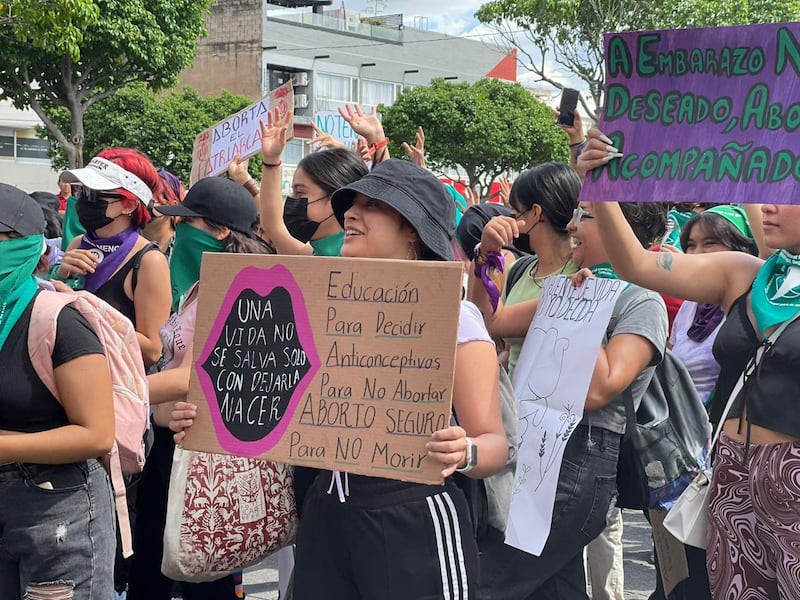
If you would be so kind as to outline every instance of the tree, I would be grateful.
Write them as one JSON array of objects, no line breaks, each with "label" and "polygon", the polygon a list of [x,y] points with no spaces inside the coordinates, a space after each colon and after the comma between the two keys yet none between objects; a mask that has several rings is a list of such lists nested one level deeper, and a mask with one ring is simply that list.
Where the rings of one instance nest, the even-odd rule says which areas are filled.
[{"label": "tree", "polygon": [[0,29],[5,37],[7,30],[12,29],[16,39],[40,48],[45,48],[58,53],[68,54],[77,59],[80,54],[79,45],[83,38],[83,30],[97,22],[99,15],[99,8],[93,0],[11,0],[4,3],[0,1]]},{"label": "tree", "polygon": [[[135,147],[149,156],[156,166],[165,167],[187,183],[191,169],[193,142],[198,134],[215,123],[241,110],[253,102],[248,97],[233,95],[226,91],[215,97],[203,98],[190,89],[157,97],[142,84],[136,84],[119,91],[116,95],[90,107],[84,115],[86,135],[84,146],[88,157],[94,156],[105,148],[113,146]],[[67,156],[59,146],[53,144],[51,154],[55,168],[64,168],[68,166]],[[69,126],[70,118],[69,112],[62,108],[51,113],[51,119],[60,128]]]},{"label": "tree", "polygon": [[652,29],[662,29],[789,21],[795,21],[800,14],[800,0],[731,0],[724,2],[717,0],[493,0],[484,4],[476,13],[478,20],[493,27],[505,44],[516,47],[525,60],[522,65],[533,73],[537,79],[560,89],[565,86],[551,76],[547,61],[552,58],[556,65],[581,79],[588,87],[593,106],[582,97],[582,107],[587,115],[597,120],[595,108],[602,106],[604,83],[603,33]]},{"label": "tree", "polygon": [[[34,110],[65,154],[71,167],[83,166],[84,114],[94,104],[135,82],[144,82],[154,91],[174,85],[178,73],[192,63],[197,38],[205,33],[204,17],[211,0],[94,0],[100,11],[96,22],[85,28],[75,56],[51,44],[35,45],[19,36],[12,23],[0,24],[0,37],[5,38],[0,56],[0,98],[10,98],[18,108],[29,107]],[[64,107],[70,114],[69,127],[60,127],[48,116],[53,107]],[[36,0],[41,4],[48,4],[47,0]],[[41,10],[46,12],[52,9],[43,6]]]},{"label": "tree", "polygon": [[511,84],[492,79],[484,79],[472,84],[466,82],[454,84],[437,78],[427,87],[418,87],[404,91],[393,105],[379,107],[392,154],[400,157],[403,153],[401,142],[414,140],[418,125],[425,130],[425,145],[428,165],[435,170],[460,167],[466,172],[470,187],[479,186],[484,193],[496,177],[505,172],[522,170],[532,165],[552,160],[569,160],[567,136],[554,124],[554,112],[518,84]]}]

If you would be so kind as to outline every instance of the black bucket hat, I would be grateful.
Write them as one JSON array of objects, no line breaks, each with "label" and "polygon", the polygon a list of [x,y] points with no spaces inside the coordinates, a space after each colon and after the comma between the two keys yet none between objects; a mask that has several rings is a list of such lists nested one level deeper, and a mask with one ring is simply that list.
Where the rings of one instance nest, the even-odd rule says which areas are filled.
[{"label": "black bucket hat", "polygon": [[45,220],[42,210],[37,202],[31,196],[19,189],[8,184],[0,183],[0,232],[5,233],[15,232],[23,237],[43,234],[45,230]]},{"label": "black bucket hat", "polygon": [[251,235],[252,228],[258,219],[258,212],[252,195],[240,185],[228,179],[217,177],[209,177],[200,180],[191,187],[182,203],[174,205],[158,205],[158,212],[167,216],[198,217],[205,218],[247,235]]},{"label": "black bucket hat", "polygon": [[391,207],[407,220],[417,233],[422,244],[439,260],[449,261],[455,259],[451,243],[454,233],[455,209],[453,201],[441,182],[430,172],[404,160],[392,159],[380,163],[370,172],[362,178],[334,192],[331,198],[333,211],[339,223],[344,227],[344,214],[352,205],[356,192],[382,202]]}]

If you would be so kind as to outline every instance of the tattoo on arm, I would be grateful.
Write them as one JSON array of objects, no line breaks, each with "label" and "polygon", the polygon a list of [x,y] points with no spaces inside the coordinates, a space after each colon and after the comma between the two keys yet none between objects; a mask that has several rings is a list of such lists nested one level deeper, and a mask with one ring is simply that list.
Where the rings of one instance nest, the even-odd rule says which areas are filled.
[{"label": "tattoo on arm", "polygon": [[674,257],[671,252],[659,252],[656,258],[657,266],[662,269],[666,271],[670,271],[672,267]]}]

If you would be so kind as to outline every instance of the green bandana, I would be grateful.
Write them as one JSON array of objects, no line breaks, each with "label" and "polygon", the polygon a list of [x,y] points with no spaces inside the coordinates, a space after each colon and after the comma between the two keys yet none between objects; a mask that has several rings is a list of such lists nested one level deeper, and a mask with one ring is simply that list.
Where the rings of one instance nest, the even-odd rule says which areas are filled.
[{"label": "green bandana", "polygon": [[344,238],[344,231],[336,233],[317,240],[309,241],[314,251],[313,254],[316,256],[323,256],[336,257],[340,256],[342,246]]},{"label": "green bandana", "polygon": [[207,232],[181,221],[176,227],[172,252],[170,258],[170,274],[172,289],[172,311],[177,312],[184,295],[193,284],[199,280],[202,257],[203,252],[223,252],[225,244]]},{"label": "green bandana", "polygon": [[800,256],[791,254],[785,250],[781,250],[774,254],[763,264],[754,281],[751,299],[751,306],[760,332],[764,336],[766,330],[775,325],[791,319],[800,309]]},{"label": "green bandana", "polygon": [[591,271],[595,277],[601,278],[618,279],[617,275],[610,263],[601,263],[590,268]]},{"label": "green bandana", "polygon": [[62,231],[62,238],[61,249],[66,251],[71,241],[85,232],[85,228],[80,223],[77,213],[76,203],[78,202],[74,196],[70,196],[67,200],[67,204],[63,220]]},{"label": "green bandana", "polygon": [[693,211],[684,212],[674,209],[670,209],[668,213],[667,219],[673,223],[673,227],[668,236],[663,241],[663,243],[673,246],[681,250],[680,241],[681,228],[691,219],[700,213]]},{"label": "green bandana", "polygon": [[720,205],[711,208],[706,211],[707,213],[716,214],[724,218],[736,228],[739,233],[746,237],[753,239],[753,234],[750,226],[748,217],[743,208],[736,205]]},{"label": "green bandana", "polygon": [[33,274],[43,252],[44,240],[43,234],[0,241],[0,350],[4,344],[11,330],[34,297],[38,289],[36,279]]}]

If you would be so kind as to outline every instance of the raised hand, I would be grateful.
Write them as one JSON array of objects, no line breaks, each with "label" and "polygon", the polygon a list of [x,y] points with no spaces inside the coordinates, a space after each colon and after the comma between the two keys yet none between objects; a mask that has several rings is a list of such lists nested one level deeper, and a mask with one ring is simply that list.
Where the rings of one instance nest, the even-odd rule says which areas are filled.
[{"label": "raised hand", "polygon": [[366,163],[371,162],[373,158],[373,154],[370,150],[369,145],[366,140],[363,136],[359,136],[359,137],[355,145],[354,151],[361,156],[362,160]]},{"label": "raised hand", "polygon": [[345,144],[328,134],[319,129],[313,122],[311,125],[315,135],[314,138],[306,142],[306,144],[314,147],[314,150],[319,150],[323,148],[330,148],[345,147]]},{"label": "raised hand", "polygon": [[[585,137],[580,112],[577,108],[574,112],[574,118],[573,125],[571,126],[563,124],[557,124],[569,135],[569,144],[578,144],[584,141]],[[556,117],[558,117],[560,111],[556,108]]]},{"label": "raised hand", "polygon": [[509,203],[511,188],[511,184],[506,176],[501,176],[498,181],[500,190],[499,192],[499,196],[503,205],[510,206]]},{"label": "raised hand", "polygon": [[612,159],[619,158],[623,156],[619,149],[615,148],[611,139],[610,139],[598,129],[591,129],[587,135],[587,146],[580,155],[574,168],[582,180],[591,169],[604,166]]},{"label": "raised hand", "polygon": [[228,166],[228,174],[232,180],[242,185],[243,185],[252,178],[251,177],[248,171],[249,159],[242,159],[240,154],[237,154]]},{"label": "raised hand", "polygon": [[425,136],[423,128],[421,126],[417,128],[416,137],[416,141],[414,146],[409,145],[406,141],[401,144],[407,156],[414,164],[426,169],[425,152],[424,148],[425,142]]},{"label": "raised hand", "polygon": [[280,114],[277,108],[269,111],[266,125],[262,119],[260,122],[262,156],[264,162],[273,164],[280,162],[280,158],[286,144],[286,139],[288,128],[288,122],[290,115],[281,118]]},{"label": "raised hand", "polygon": [[475,189],[471,188],[467,185],[464,190],[462,194],[466,201],[468,207],[474,206],[480,203],[480,198],[478,193]]},{"label": "raised hand", "polygon": [[370,113],[364,113],[363,109],[358,105],[352,105],[348,104],[343,108],[338,108],[339,113],[357,134],[366,138],[368,144],[371,145],[384,139],[385,135],[381,122],[378,120],[377,113],[374,107]]}]

